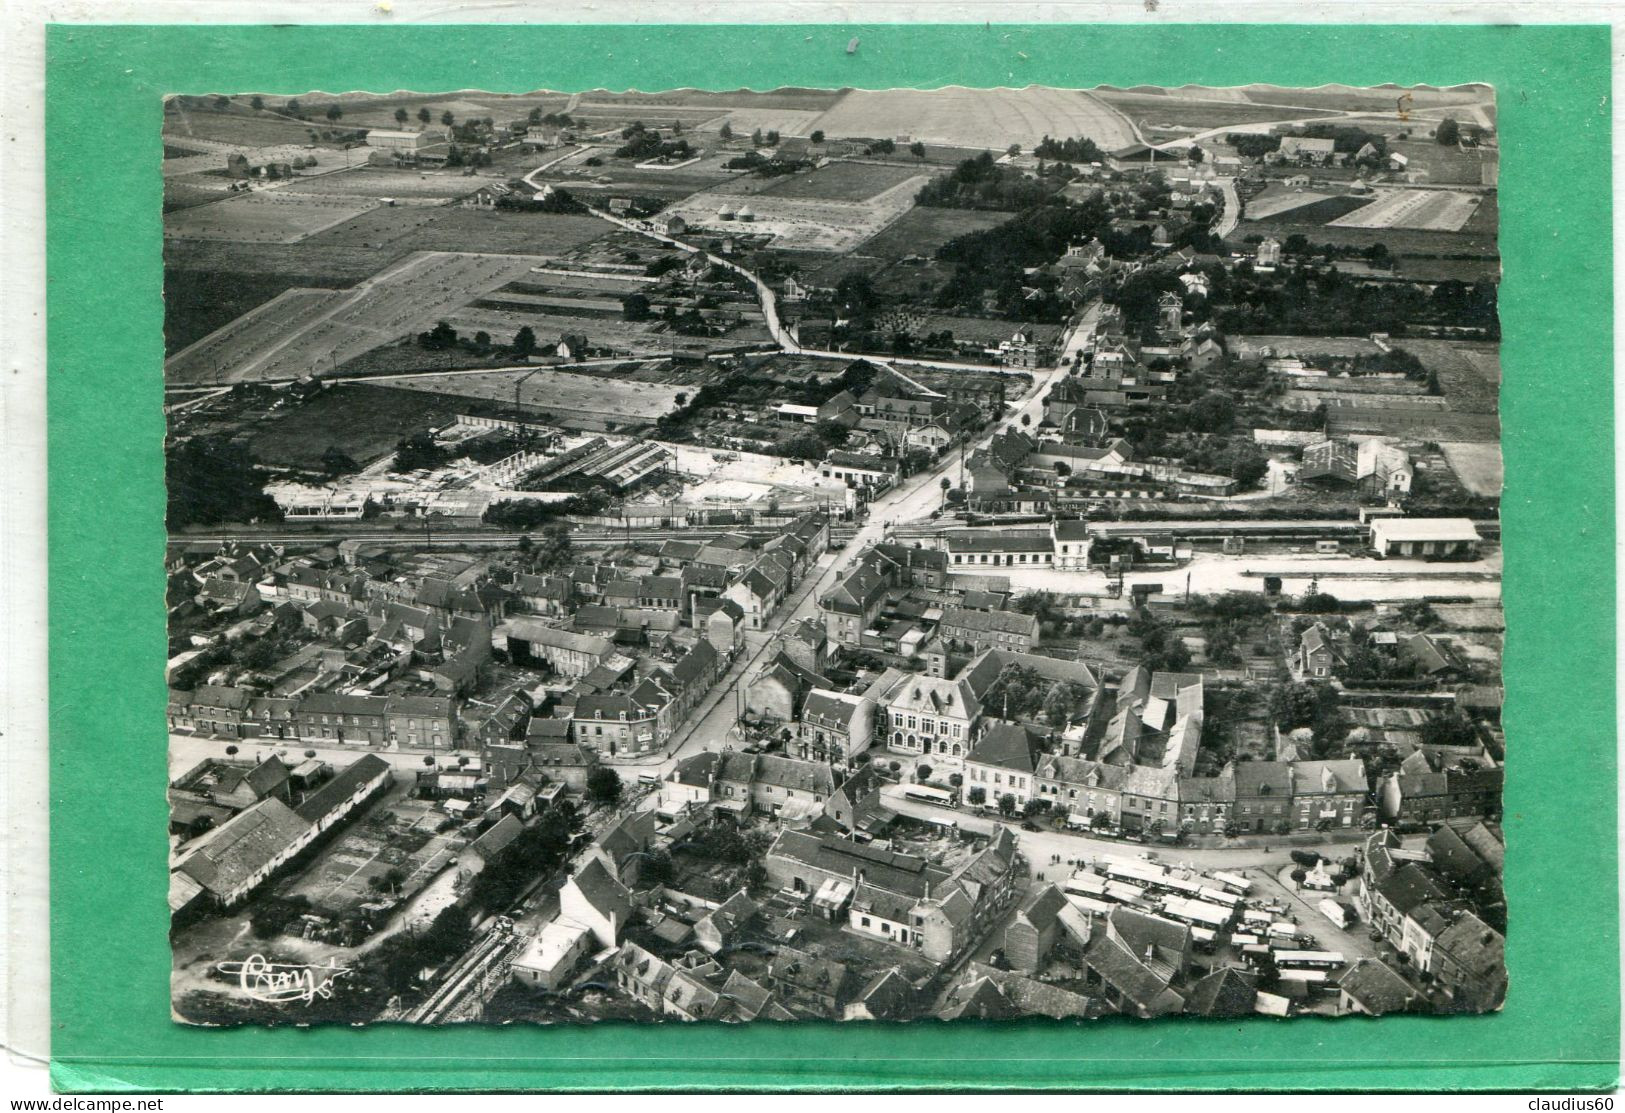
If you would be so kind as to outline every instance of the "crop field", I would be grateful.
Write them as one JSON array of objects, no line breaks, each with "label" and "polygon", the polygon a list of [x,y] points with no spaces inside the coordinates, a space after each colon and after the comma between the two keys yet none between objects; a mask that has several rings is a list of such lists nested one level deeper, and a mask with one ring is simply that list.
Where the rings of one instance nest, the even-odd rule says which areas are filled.
[{"label": "crop field", "polygon": [[1127,120],[1111,106],[1087,92],[1030,86],[1022,89],[975,90],[956,87],[942,90],[849,90],[807,130],[821,130],[833,138],[868,138],[906,136],[929,143],[1001,151],[1014,142],[1029,150],[1047,135],[1059,137],[1089,137],[1107,151],[1127,146],[1137,141]]},{"label": "crop field", "polygon": [[1453,410],[1466,413],[1493,413],[1497,411],[1501,373],[1499,351],[1495,344],[1444,340],[1407,338],[1396,342],[1398,346],[1416,355],[1429,370],[1437,373],[1441,387]]},{"label": "crop field", "polygon": [[768,197],[844,201],[866,201],[886,191],[920,176],[917,171],[906,167],[855,162],[835,162],[810,172],[777,179],[760,194]]},{"label": "crop field", "polygon": [[1270,186],[1264,193],[1246,202],[1242,220],[1252,222],[1280,219],[1307,224],[1326,222],[1370,205],[1369,197],[1292,190],[1278,186]]},{"label": "crop field", "polygon": [[249,148],[265,147],[289,144],[303,145],[315,142],[310,133],[332,127],[324,120],[320,125],[272,116],[254,117],[195,111],[187,111],[183,119],[173,114],[165,116],[164,135],[181,144],[192,138],[208,140]]},{"label": "crop field", "polygon": [[224,171],[227,167],[227,159],[231,153],[243,153],[253,166],[284,162],[291,163],[296,159],[316,158],[316,167],[298,170],[300,177],[336,172],[345,169],[343,153],[317,148],[308,142],[255,148],[233,147],[223,150],[213,148],[166,158],[161,166],[165,179],[188,175]]},{"label": "crop field", "polygon": [[546,256],[565,253],[607,233],[613,226],[595,217],[570,214],[514,212],[456,207],[438,210],[437,218],[416,231],[410,238],[412,250]]},{"label": "crop field", "polygon": [[1241,90],[1254,103],[1288,104],[1323,108],[1334,111],[1378,111],[1396,109],[1401,96],[1409,92],[1412,111],[1492,101],[1494,93],[1487,87],[1469,87],[1457,90],[1382,88],[1360,88],[1330,85],[1315,89],[1286,89],[1274,86],[1254,85]]},{"label": "crop field", "polygon": [[417,252],[352,288],[340,291],[292,290],[225,326],[166,360],[165,377],[170,385],[292,379],[320,373],[384,343],[428,327],[452,311],[526,273],[536,260],[523,256]]},{"label": "crop field", "polygon": [[719,117],[708,125],[719,127],[724,118],[735,135],[749,135],[756,129],[779,131],[784,136],[803,137],[809,135],[813,129],[813,123],[822,112],[818,109],[801,109],[782,107],[763,106],[759,107],[732,107],[727,109],[725,117]]},{"label": "crop field", "polygon": [[1478,207],[1477,195],[1449,191],[1431,190],[1398,190],[1389,192],[1380,191],[1376,200],[1365,206],[1329,222],[1332,226],[1360,228],[1403,228],[1427,231],[1457,232],[1466,224]]},{"label": "crop field", "polygon": [[641,92],[611,93],[601,90],[584,94],[583,104],[602,104],[644,109],[650,112],[675,107],[722,109],[733,108],[781,108],[810,111],[823,111],[840,99],[842,93],[837,90],[784,87],[773,91],[757,92],[743,89],[732,91],[673,90],[655,93]]},{"label": "crop field", "polygon": [[940,246],[959,236],[996,227],[1010,219],[1008,213],[915,207],[883,231],[863,243],[857,251],[863,256],[891,262],[908,255],[932,256]]},{"label": "crop field", "polygon": [[327,198],[287,195],[273,189],[242,194],[210,204],[193,206],[167,214],[164,220],[165,236],[198,239],[219,239],[243,242],[295,243],[317,232],[341,224],[373,206],[376,202],[359,199]]},{"label": "crop field", "polygon": [[[324,276],[288,274],[263,275],[250,272],[224,272],[186,269],[167,271],[164,279],[165,353],[171,355],[285,292],[300,287],[343,287],[349,282],[329,282]],[[313,297],[321,290],[311,290]]]},{"label": "crop field", "polygon": [[417,199],[453,199],[466,196],[491,181],[480,176],[466,176],[456,171],[428,171],[387,167],[358,166],[341,173],[331,174],[297,182],[297,192],[362,197],[376,200],[384,198]]},{"label": "crop field", "polygon": [[519,405],[560,415],[576,415],[627,422],[648,423],[676,408],[675,395],[692,391],[679,385],[630,381],[575,374],[562,370],[532,368],[481,373],[418,376],[395,381],[402,389],[513,405],[517,385]]},{"label": "crop field", "polygon": [[[1436,184],[1476,185],[1483,184],[1484,156],[1475,151],[1464,151],[1455,146],[1443,146],[1431,140],[1405,140],[1389,139],[1388,151],[1406,156],[1408,171],[1425,171],[1427,183]],[[1412,135],[1417,134],[1413,127]]]},{"label": "crop field", "polygon": [[1504,484],[1504,461],[1499,443],[1442,442],[1439,446],[1442,453],[1462,485],[1473,494],[1485,497],[1500,497]]},{"label": "crop field", "polygon": [[452,421],[465,406],[461,399],[366,384],[339,383],[292,409],[279,412],[253,426],[248,448],[253,458],[266,465],[317,468],[326,450],[333,446],[365,465],[393,451],[398,441],[412,433],[442,426]]},{"label": "crop field", "polygon": [[1101,90],[1092,94],[1141,125],[1174,129],[1202,130],[1226,126],[1309,118],[1336,114],[1330,109],[1308,109],[1256,104],[1243,100],[1219,100],[1206,97],[1187,97],[1173,93],[1161,95]]}]

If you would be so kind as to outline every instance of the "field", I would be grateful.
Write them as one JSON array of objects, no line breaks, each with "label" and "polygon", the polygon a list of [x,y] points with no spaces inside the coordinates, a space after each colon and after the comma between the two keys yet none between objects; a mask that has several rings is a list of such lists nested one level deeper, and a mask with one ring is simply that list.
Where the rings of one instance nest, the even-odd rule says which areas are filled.
[{"label": "field", "polygon": [[364,465],[394,450],[397,443],[407,435],[450,423],[464,407],[462,400],[363,384],[337,384],[291,410],[284,411],[254,426],[248,449],[256,460],[272,466],[318,467],[325,452],[333,446]]},{"label": "field", "polygon": [[1346,359],[1361,355],[1376,355],[1380,350],[1373,341],[1363,337],[1329,337],[1262,335],[1239,335],[1228,338],[1231,351],[1239,358],[1248,359],[1260,356],[1267,347],[1275,358],[1300,358],[1311,363],[1318,357]]},{"label": "field", "polygon": [[1106,150],[1120,149],[1137,142],[1132,128],[1119,112],[1087,92],[1030,86],[1022,89],[971,90],[957,87],[941,90],[850,90],[809,126],[809,130],[821,130],[833,138],[869,138],[905,136],[924,142],[1001,151],[1014,142],[1030,150],[1046,135],[1058,137],[1089,137]]},{"label": "field", "polygon": [[[371,882],[398,868],[405,876],[398,896],[405,900],[420,890],[437,872],[452,862],[466,841],[455,836],[435,834],[435,827],[443,815],[422,802],[402,800],[393,803],[391,811],[374,810],[368,817],[345,832],[287,891],[308,897],[315,906],[330,915],[341,916],[369,902],[380,900],[380,893],[371,888]],[[393,892],[386,899],[397,899]]]},{"label": "field", "polygon": [[1477,185],[1484,184],[1484,159],[1478,152],[1462,150],[1455,146],[1443,146],[1431,140],[1405,140],[1389,139],[1388,150],[1403,155],[1408,159],[1407,171],[1425,171],[1427,183],[1436,184]]},{"label": "field", "polygon": [[836,162],[808,173],[795,175],[775,180],[761,195],[778,198],[848,201],[866,201],[902,183],[918,177],[918,172],[907,167],[853,162]]},{"label": "field", "polygon": [[1459,90],[1383,88],[1363,88],[1329,85],[1314,89],[1286,89],[1278,86],[1254,85],[1241,90],[1248,100],[1256,103],[1287,104],[1322,108],[1333,111],[1375,111],[1396,109],[1400,98],[1408,92],[1410,96],[1410,107],[1415,110],[1492,101],[1494,92],[1487,87],[1465,87]]},{"label": "field", "polygon": [[361,199],[321,198],[288,195],[274,189],[241,194],[210,204],[193,206],[166,214],[164,221],[164,235],[200,239],[219,239],[243,242],[296,243],[317,232],[341,224],[373,206],[376,202]]},{"label": "field", "polygon": [[1227,101],[1198,97],[1186,97],[1173,93],[1162,95],[1097,90],[1093,95],[1145,127],[1165,127],[1170,129],[1201,130],[1227,126],[1310,118],[1336,114],[1328,109],[1308,109],[1254,104],[1244,100]]},{"label": "field", "polygon": [[325,371],[361,353],[402,336],[427,329],[450,312],[524,275],[538,260],[525,256],[416,252],[353,288],[340,291],[291,290],[227,325],[166,360],[165,377],[170,385],[292,379]]},{"label": "field", "polygon": [[1323,223],[1368,206],[1371,202],[1368,197],[1289,190],[1284,187],[1272,186],[1263,193],[1246,202],[1242,220],[1249,222],[1279,219],[1309,224]]},{"label": "field", "polygon": [[1377,199],[1364,207],[1329,222],[1334,227],[1369,228],[1402,228],[1432,231],[1456,232],[1465,226],[1478,207],[1477,195],[1441,190],[1398,190],[1394,191],[1378,191]]},{"label": "field", "polygon": [[1327,243],[1364,249],[1380,242],[1402,260],[1399,270],[1403,276],[1411,273],[1407,259],[1413,257],[1434,260],[1451,260],[1464,270],[1476,262],[1476,277],[1495,281],[1499,275],[1497,236],[1498,210],[1496,195],[1492,192],[1480,195],[1479,205],[1458,232],[1397,228],[1353,228],[1294,219],[1297,214],[1289,212],[1270,219],[1241,223],[1227,240],[1238,250],[1252,250],[1243,240],[1248,235],[1269,235],[1283,242],[1294,233],[1304,234],[1314,246]]},{"label": "field", "polygon": [[178,109],[165,112],[163,131],[166,137],[183,146],[189,137],[251,147],[313,143],[310,132],[346,127],[346,122],[341,120],[337,126],[324,120],[307,123],[270,114],[250,115]]},{"label": "field", "polygon": [[1479,496],[1496,498],[1501,495],[1504,482],[1504,467],[1501,449],[1499,443],[1475,443],[1445,442],[1440,444],[1440,449],[1460,482],[1468,491]]},{"label": "field", "polygon": [[1454,411],[1466,413],[1493,413],[1497,411],[1501,373],[1498,347],[1494,344],[1405,338],[1395,344],[1416,355],[1429,370],[1437,373],[1442,388]]},{"label": "field", "polygon": [[296,189],[300,193],[365,197],[372,199],[392,198],[426,200],[448,200],[465,196],[492,180],[477,176],[466,176],[456,171],[428,171],[387,167],[359,166],[341,173],[326,175],[298,182]]},{"label": "field", "polygon": [[395,383],[400,389],[468,398],[512,406],[517,395],[520,406],[561,416],[578,415],[600,420],[608,418],[618,422],[646,424],[676,408],[676,395],[693,390],[680,385],[640,382],[574,374],[561,370],[532,368],[484,373],[415,376]]},{"label": "field", "polygon": [[959,236],[996,227],[1010,219],[1008,213],[915,207],[883,231],[863,243],[854,254],[888,262],[910,255],[932,256],[940,246]]}]

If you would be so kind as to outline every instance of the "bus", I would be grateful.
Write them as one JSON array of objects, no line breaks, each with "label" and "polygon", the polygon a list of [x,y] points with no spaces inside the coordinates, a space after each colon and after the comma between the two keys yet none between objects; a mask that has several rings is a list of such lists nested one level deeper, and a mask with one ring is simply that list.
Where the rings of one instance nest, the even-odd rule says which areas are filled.
[{"label": "bus", "polygon": [[1271,957],[1271,952],[1270,948],[1261,944],[1250,944],[1242,946],[1242,956],[1245,961],[1256,964]]},{"label": "bus", "polygon": [[1274,917],[1270,912],[1260,909],[1249,908],[1243,911],[1243,920],[1250,925],[1257,925],[1259,929],[1267,931],[1270,924],[1274,922]]},{"label": "bus", "polygon": [[1230,892],[1208,886],[1201,886],[1196,895],[1196,899],[1200,899],[1209,903],[1218,904],[1233,909],[1240,903],[1241,898]]},{"label": "bus", "polygon": [[1344,956],[1338,952],[1275,949],[1272,953],[1277,965],[1283,970],[1290,968],[1313,970],[1329,970],[1344,965]]},{"label": "bus", "polygon": [[1237,948],[1242,948],[1248,946],[1256,946],[1260,944],[1260,938],[1255,935],[1237,932],[1232,934],[1231,939],[1232,945]]},{"label": "bus", "polygon": [[1211,931],[1223,928],[1228,924],[1232,914],[1229,909],[1206,903],[1172,896],[1163,903],[1163,915],[1169,918]]},{"label": "bus", "polygon": [[1066,894],[1098,898],[1104,896],[1108,891],[1108,884],[1104,879],[1089,871],[1078,871],[1062,882],[1062,889]]},{"label": "bus", "polygon": [[1226,889],[1239,895],[1244,895],[1250,890],[1250,882],[1244,877],[1231,873],[1216,871],[1209,876]]},{"label": "bus", "polygon": [[947,789],[921,784],[909,784],[904,787],[903,794],[905,798],[943,807],[952,808],[956,806],[957,796]]},{"label": "bus", "polygon": [[1284,982],[1288,980],[1304,984],[1310,988],[1326,988],[1329,976],[1326,971],[1310,969],[1283,969],[1278,971],[1279,976]]}]

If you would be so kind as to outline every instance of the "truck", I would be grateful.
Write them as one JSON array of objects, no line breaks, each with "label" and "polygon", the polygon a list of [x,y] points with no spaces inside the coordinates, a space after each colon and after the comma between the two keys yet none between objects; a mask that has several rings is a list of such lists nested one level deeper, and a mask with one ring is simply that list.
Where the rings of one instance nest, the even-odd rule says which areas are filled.
[{"label": "truck", "polygon": [[1354,912],[1346,905],[1329,897],[1318,902],[1318,909],[1340,929],[1346,930],[1354,923],[1356,918]]}]

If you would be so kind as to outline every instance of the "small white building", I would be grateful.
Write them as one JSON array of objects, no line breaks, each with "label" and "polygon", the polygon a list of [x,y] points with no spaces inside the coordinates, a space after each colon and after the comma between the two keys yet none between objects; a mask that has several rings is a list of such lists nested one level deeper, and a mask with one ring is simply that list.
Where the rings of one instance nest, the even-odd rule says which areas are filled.
[{"label": "small white building", "polygon": [[593,932],[588,926],[567,918],[562,917],[547,923],[510,967],[513,978],[522,985],[553,991],[559,989],[565,978],[583,956],[591,952],[594,944]]}]

